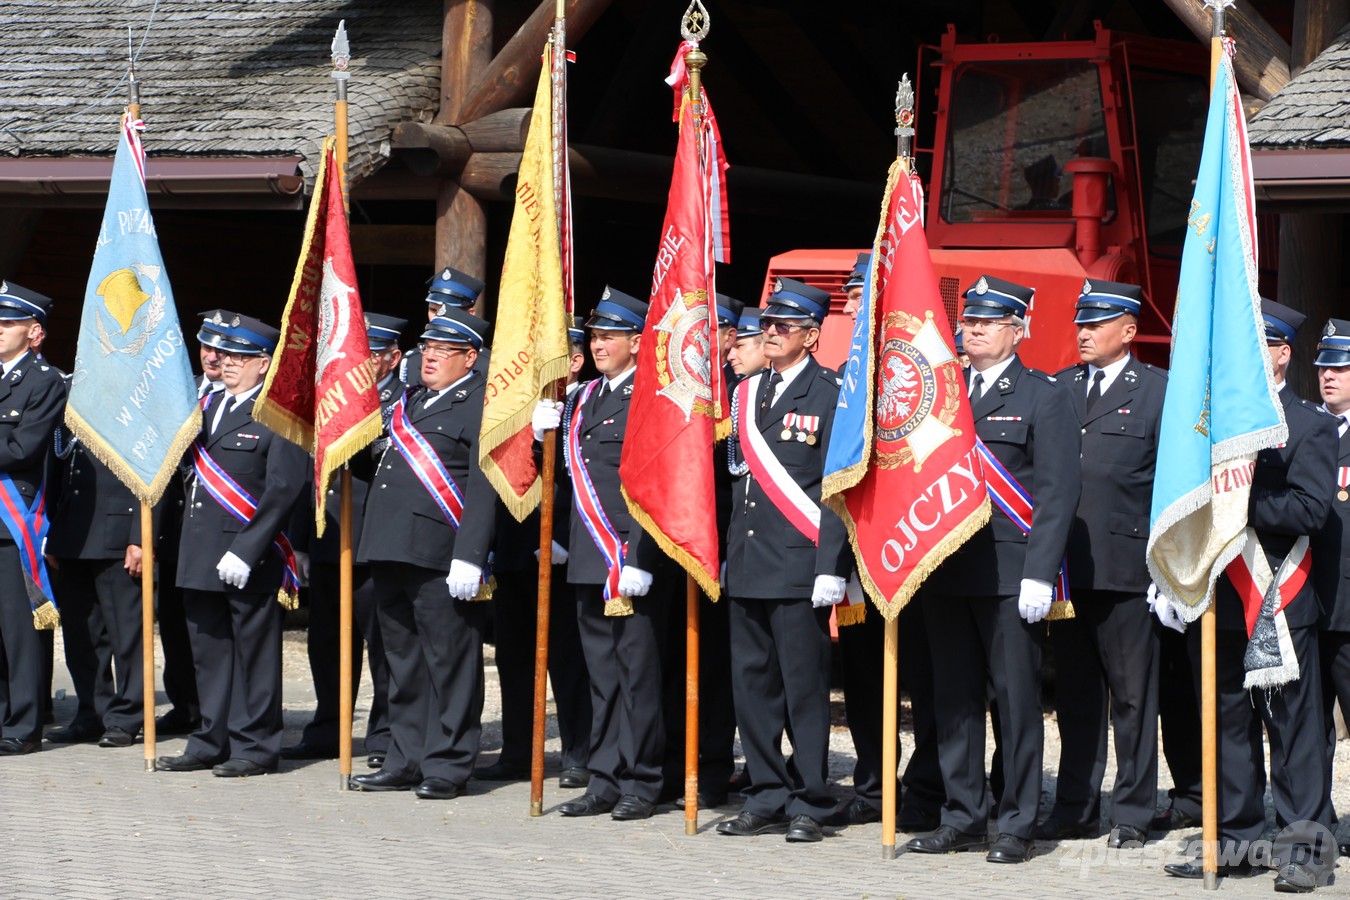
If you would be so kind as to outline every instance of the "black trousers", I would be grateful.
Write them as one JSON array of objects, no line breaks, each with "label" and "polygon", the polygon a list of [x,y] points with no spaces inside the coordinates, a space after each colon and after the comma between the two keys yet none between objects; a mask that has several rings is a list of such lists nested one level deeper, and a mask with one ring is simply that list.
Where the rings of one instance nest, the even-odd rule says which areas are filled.
[{"label": "black trousers", "polygon": [[178,534],[164,536],[160,543],[171,550],[157,559],[158,578],[156,609],[159,633],[164,660],[162,679],[165,694],[173,710],[193,721],[198,720],[200,713],[197,693],[196,672],[183,603],[183,590],[176,585],[175,578],[178,562]]},{"label": "black trousers", "polygon": [[1099,796],[1106,768],[1108,723],[1113,727],[1117,772],[1112,793],[1112,826],[1126,825],[1145,830],[1154,813],[1157,792],[1158,646],[1157,632],[1160,628],[1143,595],[1081,589],[1073,591],[1075,618],[1050,623],[1049,632],[1056,663],[1056,709],[1062,748],[1053,816],[1062,822],[1096,826],[1100,816]]},{"label": "black trousers", "polygon": [[[340,569],[336,564],[316,563],[311,568],[307,653],[316,696],[315,714],[303,730],[303,740],[309,744],[337,752],[340,718]],[[351,639],[353,708],[361,680],[363,643],[369,651],[373,695],[364,744],[367,753],[385,753],[390,741],[388,706],[388,670],[377,616],[374,589],[367,566],[353,566],[353,625]]]},{"label": "black trousers", "polygon": [[281,628],[283,613],[275,592],[207,592],[188,589],[183,591],[184,610],[196,668],[202,726],[190,737],[185,751],[208,762],[238,757],[268,767],[278,761],[283,727],[282,706]]},{"label": "black trousers", "polygon": [[1174,784],[1168,791],[1171,805],[1184,814],[1197,819],[1201,818],[1203,807],[1202,750],[1201,739],[1200,712],[1196,692],[1176,689],[1180,685],[1193,684],[1196,677],[1191,662],[1186,635],[1167,628],[1159,628],[1159,682],[1158,705],[1163,753]]},{"label": "black trousers", "polygon": [[123,560],[89,560],[63,559],[53,579],[62,611],[62,628],[67,664],[78,695],[78,709],[73,725],[105,728],[116,727],[137,735],[143,724],[143,692],[141,584],[124,569]]},{"label": "black trousers", "polygon": [[[1243,689],[1243,661],[1249,639],[1243,630],[1217,629],[1216,660],[1218,716],[1219,846],[1220,860],[1243,858],[1252,842],[1261,839],[1265,825],[1264,796],[1267,782],[1262,727],[1269,739],[1271,793],[1279,831],[1272,847],[1275,868],[1289,861],[1304,862],[1320,874],[1334,866],[1338,853],[1332,827],[1329,772],[1327,768],[1317,627],[1290,628],[1290,635],[1301,677],[1272,691]],[[1200,628],[1190,628],[1187,633],[1195,672],[1194,689],[1199,697]]]},{"label": "black trousers", "polygon": [[932,594],[924,598],[924,617],[932,650],[940,761],[946,794],[940,822],[965,833],[985,834],[990,804],[984,781],[985,715],[991,689],[996,704],[1002,781],[999,791],[997,831],[1030,840],[1034,833],[1041,787],[1044,733],[1040,698],[1042,650],[1045,637],[1045,623],[1027,624],[1018,613],[1018,597],[957,597]]},{"label": "black trousers", "polygon": [[[534,676],[538,591],[537,569],[520,572],[498,572],[492,606],[496,661],[502,699],[502,747],[500,762],[512,766],[529,767],[532,755]],[[555,566],[552,573],[549,630],[548,668],[562,747],[561,760],[564,769],[588,767],[592,716],[589,679],[582,650],[572,586],[566,583],[566,566]]]},{"label": "black trousers", "polygon": [[389,708],[391,739],[383,769],[406,777],[441,778],[460,786],[468,782],[478,753],[485,688],[484,683],[482,643],[487,611],[485,603],[457,601],[448,593],[444,572],[403,563],[375,562],[370,566],[389,674]]},{"label": "black trousers", "polygon": [[[854,787],[856,796],[880,811],[883,786],[883,682],[885,619],[870,605],[863,622],[838,628],[847,721],[855,748]],[[898,626],[900,678],[910,697],[915,749],[904,769],[901,783],[905,791],[896,794],[904,807],[925,815],[937,816],[945,796],[940,769],[933,695],[932,661],[921,601],[917,598],[901,611]]]},{"label": "black trousers", "polygon": [[[1330,780],[1333,767],[1337,739],[1333,708],[1339,703],[1343,712],[1350,716],[1350,632],[1336,631],[1324,631],[1319,634],[1319,651],[1322,681],[1324,724],[1327,734],[1327,768]],[[1336,814],[1333,809],[1333,823]]]},{"label": "black trousers", "polygon": [[[830,608],[813,608],[808,598],[777,600],[730,598],[732,679],[737,720],[751,785],[746,789],[744,811],[763,816],[806,815],[820,821],[835,809],[835,801],[828,788],[829,688],[831,646],[828,625]],[[793,752],[791,767],[781,752],[781,736],[788,730]]]},{"label": "black trousers", "polygon": [[654,804],[661,796],[663,785],[662,767],[666,749],[662,696],[663,651],[669,612],[669,588],[657,582],[646,597],[632,598],[633,615],[605,617],[602,585],[573,584],[579,632],[590,680],[592,714],[589,761],[592,776],[587,792],[608,801],[631,794]]},{"label": "black trousers", "polygon": [[50,696],[50,678],[44,679],[42,660],[42,642],[33,622],[32,608],[29,602],[18,550],[8,533],[0,533],[0,737],[17,739],[26,742],[40,741],[42,736],[43,692]]}]

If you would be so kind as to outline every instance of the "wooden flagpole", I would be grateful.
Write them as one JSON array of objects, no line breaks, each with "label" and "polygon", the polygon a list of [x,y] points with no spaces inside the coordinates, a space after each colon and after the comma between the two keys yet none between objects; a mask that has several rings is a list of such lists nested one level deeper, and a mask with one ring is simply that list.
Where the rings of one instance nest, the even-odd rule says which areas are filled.
[{"label": "wooden flagpole", "polygon": [[[535,818],[543,814],[543,777],[552,576],[552,555],[554,512],[554,488],[556,473],[556,437],[548,434],[543,444],[543,457],[540,475],[541,483],[540,532],[536,627],[536,645],[532,733],[530,815]],[[551,81],[552,106],[554,195],[560,233],[560,248],[563,255],[568,252],[562,237],[566,185],[562,183],[567,151],[563,118],[564,98],[561,94],[565,81],[556,76],[566,65],[565,0],[556,0],[554,25],[551,41],[550,63],[555,74]],[[556,400],[561,393],[556,382],[545,387],[545,399]]]},{"label": "wooden flagpole", "polygon": [[[339,791],[348,790],[352,769],[353,694],[352,685],[353,582],[352,563],[352,480],[349,465],[341,469],[339,532],[339,746]],[[331,48],[333,67],[332,76],[336,82],[335,123],[336,141],[336,160],[341,178],[344,210],[347,205],[348,113],[346,88],[348,79],[349,47],[343,19],[335,34]],[[323,504],[326,498],[316,495],[315,504]]]}]

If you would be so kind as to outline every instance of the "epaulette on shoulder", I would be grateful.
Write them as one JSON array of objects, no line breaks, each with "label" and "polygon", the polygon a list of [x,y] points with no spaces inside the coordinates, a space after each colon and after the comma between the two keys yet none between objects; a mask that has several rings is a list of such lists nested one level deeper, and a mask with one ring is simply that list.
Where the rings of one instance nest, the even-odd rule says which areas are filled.
[{"label": "epaulette on shoulder", "polygon": [[842,379],[837,371],[823,366],[818,369],[817,375],[820,379],[837,388],[842,386]]},{"label": "epaulette on shoulder", "polygon": [[1086,374],[1086,366],[1081,363],[1066,367],[1053,375],[1054,379],[1067,379],[1072,377],[1081,373]]},{"label": "epaulette on shoulder", "polygon": [[1334,418],[1339,418],[1321,407],[1321,406],[1303,398],[1299,398],[1299,403],[1304,407],[1322,415],[1332,416]]},{"label": "epaulette on shoulder", "polygon": [[1052,384],[1059,383],[1056,377],[1037,369],[1029,367],[1025,370],[1027,374]]},{"label": "epaulette on shoulder", "polygon": [[1140,367],[1144,370],[1159,378],[1166,380],[1168,376],[1167,370],[1157,366],[1147,363],[1140,363]]}]

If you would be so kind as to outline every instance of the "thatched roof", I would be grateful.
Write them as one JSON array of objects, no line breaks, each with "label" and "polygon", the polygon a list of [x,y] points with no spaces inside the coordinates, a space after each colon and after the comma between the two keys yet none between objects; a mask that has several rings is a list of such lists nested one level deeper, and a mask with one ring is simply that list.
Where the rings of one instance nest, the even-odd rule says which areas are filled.
[{"label": "thatched roof", "polygon": [[0,32],[4,37],[4,65],[0,67],[0,104],[6,119],[0,126],[0,158],[111,156],[117,139],[116,119],[125,105],[129,25],[139,53],[136,66],[150,157],[300,157],[305,178],[312,180],[324,136],[333,131],[334,81],[331,77],[330,46],[339,21],[345,19],[353,54],[349,86],[350,178],[358,182],[388,160],[390,130],[401,121],[430,119],[439,103],[442,0],[5,0],[0,5]]},{"label": "thatched roof", "polygon": [[1350,147],[1350,25],[1341,31],[1327,48],[1250,120],[1248,128],[1250,143],[1254,149]]}]

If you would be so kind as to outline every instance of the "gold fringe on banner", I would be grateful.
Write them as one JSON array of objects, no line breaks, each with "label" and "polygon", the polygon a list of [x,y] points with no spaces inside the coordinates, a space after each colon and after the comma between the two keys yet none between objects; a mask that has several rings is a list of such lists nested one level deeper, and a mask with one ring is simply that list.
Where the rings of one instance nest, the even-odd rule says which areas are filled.
[{"label": "gold fringe on banner", "polygon": [[865,621],[867,605],[865,601],[863,603],[853,604],[847,606],[841,605],[835,606],[836,623],[839,628],[863,623]]},{"label": "gold fringe on banner", "polygon": [[720,598],[720,585],[716,576],[711,576],[689,552],[677,545],[664,534],[647,513],[632,500],[625,489],[621,484],[620,491],[634,520],[643,530],[647,537],[654,539],[666,555],[677,563],[692,576],[701,589],[715,602]]},{"label": "gold fringe on banner", "polygon": [[171,441],[165,455],[165,461],[151,483],[147,484],[125,463],[123,455],[106,442],[102,436],[79,415],[75,408],[67,405],[64,416],[65,423],[86,448],[102,463],[141,501],[153,506],[158,503],[170,480],[178,472],[178,462],[200,433],[202,421],[200,406],[194,403],[192,410]]},{"label": "gold fringe on banner", "polygon": [[33,610],[34,629],[41,631],[47,631],[54,630],[60,622],[60,616],[52,601],[47,601]]}]

